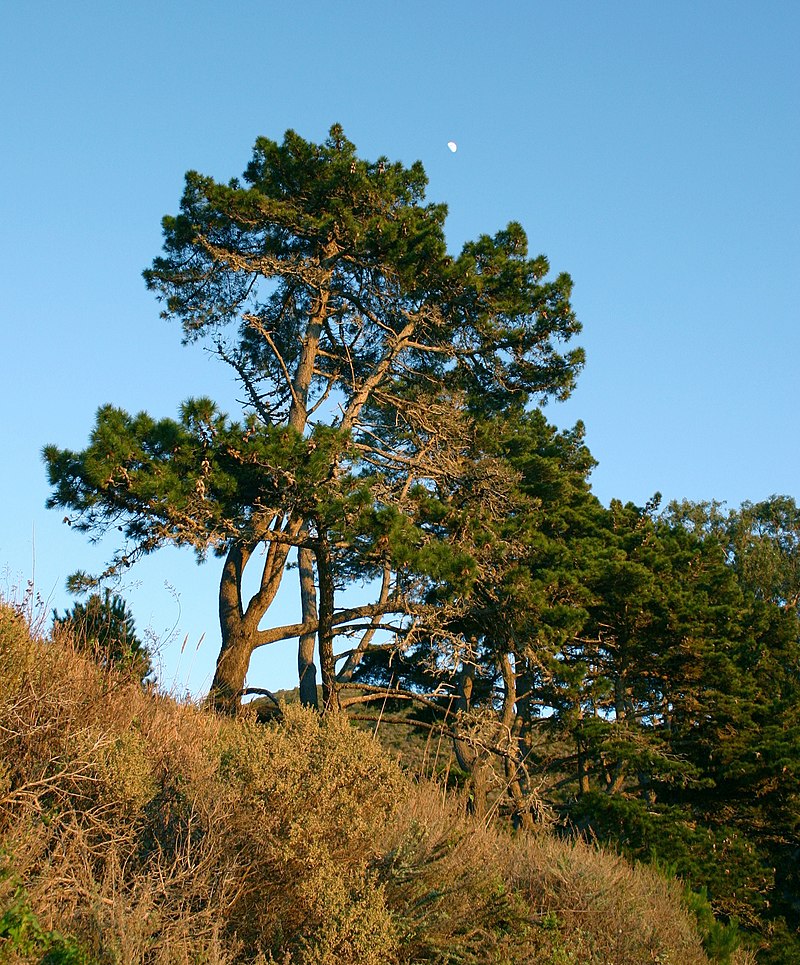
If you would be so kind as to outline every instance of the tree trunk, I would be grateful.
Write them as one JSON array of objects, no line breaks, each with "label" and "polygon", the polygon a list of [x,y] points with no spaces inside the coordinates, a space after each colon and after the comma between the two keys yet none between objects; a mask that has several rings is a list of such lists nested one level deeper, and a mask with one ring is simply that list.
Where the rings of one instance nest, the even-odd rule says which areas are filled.
[{"label": "tree trunk", "polygon": [[533,827],[533,818],[527,803],[524,785],[525,781],[525,771],[522,765],[524,750],[522,745],[521,731],[517,724],[515,710],[517,696],[516,660],[513,666],[510,653],[503,653],[498,658],[498,666],[504,682],[501,724],[503,730],[502,739],[507,751],[507,755],[504,760],[504,766],[507,788],[513,803],[512,821],[515,827],[529,829]]},{"label": "tree trunk", "polygon": [[577,771],[578,791],[579,795],[588,794],[590,790],[590,784],[587,757],[583,740],[578,733],[576,736],[577,756],[576,765]]},{"label": "tree trunk", "polygon": [[[314,660],[316,633],[312,632],[303,635],[299,638],[298,655],[299,692],[301,704],[318,709],[317,670]],[[303,547],[298,550],[302,612],[303,623],[310,622],[316,623],[318,618],[313,568],[313,555],[309,549]]]},{"label": "tree trunk", "polygon": [[254,548],[237,542],[230,548],[223,567],[219,592],[219,615],[222,642],[214,677],[208,698],[211,707],[222,713],[233,714],[238,708],[252,653],[258,645],[258,626],[277,594],[290,545],[272,543],[267,554],[260,588],[245,610],[242,595],[242,576]]},{"label": "tree trunk", "polygon": [[533,700],[536,685],[534,675],[527,660],[517,655],[516,659],[517,669],[517,683],[518,691],[516,699],[516,713],[519,724],[519,730],[517,741],[520,753],[521,763],[525,767],[532,752],[534,711],[535,707]]},{"label": "tree trunk", "polygon": [[233,715],[237,711],[252,653],[252,636],[240,627],[223,634],[223,640],[209,697],[210,706],[218,712]]},{"label": "tree trunk", "polygon": [[[208,701],[216,711],[231,714],[237,710],[252,654],[258,643],[258,625],[273,602],[281,583],[291,545],[270,542],[268,531],[262,540],[269,545],[260,587],[248,606],[244,607],[242,596],[242,574],[254,548],[236,544],[230,549],[223,568],[219,594],[219,607],[222,644]],[[314,313],[309,322],[302,345],[299,362],[290,387],[293,399],[287,425],[301,433],[305,430],[307,418],[307,401],[324,318],[326,314],[329,293],[325,283],[319,293]],[[300,675],[301,700],[316,705],[316,669],[313,663],[313,639],[301,638],[298,659]],[[289,519],[284,531],[296,536],[302,521]],[[310,599],[304,601],[304,616]],[[281,522],[276,518],[275,527]]]},{"label": "tree trunk", "polygon": [[234,544],[229,551],[224,563],[219,592],[219,612],[222,641],[214,677],[208,698],[209,704],[220,713],[235,714],[243,687],[253,646],[246,628],[241,595],[241,577],[251,551],[239,544]]},{"label": "tree trunk", "polygon": [[[340,684],[350,683],[357,668],[371,644],[376,632],[381,626],[383,614],[382,610],[371,618],[371,626],[363,634],[357,646],[348,656],[342,669],[337,675],[337,679]],[[386,606],[391,582],[391,568],[385,564],[383,575],[381,591],[377,604],[381,608]]]},{"label": "tree trunk", "polygon": [[308,416],[307,409],[309,389],[313,378],[315,363],[319,349],[319,342],[327,312],[330,293],[330,272],[322,279],[301,346],[300,355],[291,385],[292,401],[288,418],[288,425],[300,433],[304,432]]},{"label": "tree trunk", "polygon": [[467,786],[467,811],[480,820],[484,819],[488,812],[488,766],[479,760],[474,765]]},{"label": "tree trunk", "polygon": [[[467,811],[479,818],[483,818],[487,812],[488,776],[488,767],[481,758],[481,752],[467,740],[458,737],[458,724],[454,729],[453,746],[459,767],[469,775],[465,786]],[[474,681],[475,667],[473,663],[466,663],[462,667],[459,677],[458,695],[456,705],[458,711],[464,714],[469,712]]]},{"label": "tree trunk", "polygon": [[323,713],[337,712],[341,710],[339,687],[336,677],[335,658],[333,644],[334,578],[328,543],[324,536],[320,536],[316,556],[319,585],[319,612],[318,633],[323,704]]}]

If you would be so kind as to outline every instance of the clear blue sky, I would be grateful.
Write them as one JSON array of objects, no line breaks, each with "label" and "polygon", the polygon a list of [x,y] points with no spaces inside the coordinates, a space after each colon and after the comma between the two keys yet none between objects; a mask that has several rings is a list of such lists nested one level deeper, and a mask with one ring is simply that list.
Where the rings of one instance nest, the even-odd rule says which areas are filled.
[{"label": "clear blue sky", "polygon": [[[280,139],[287,127],[318,141],[337,120],[363,156],[423,161],[430,178],[429,197],[449,204],[448,238],[454,251],[468,238],[518,219],[555,270],[572,273],[588,362],[572,401],[548,408],[548,418],[565,427],[582,418],[598,467],[593,477],[597,496],[644,503],[657,489],[667,498],[720,499],[733,506],[780,492],[800,498],[800,453],[797,424],[800,288],[800,6],[795,2],[605,2],[343,1],[192,3],[26,2],[4,4],[0,18],[0,176],[0,285],[2,432],[0,484],[0,591],[19,596],[30,579],[48,607],[70,605],[63,581],[75,568],[97,569],[105,553],[62,525],[62,514],[43,509],[48,490],[39,451],[46,442],[81,449],[101,402],[168,416],[190,394],[209,394],[231,404],[235,394],[227,373],[199,347],[183,348],[178,328],[163,321],[139,274],[160,250],[160,217],[177,210],[184,172],[190,167],[225,180],[242,172],[257,134]],[[140,627],[162,640],[162,683],[177,692],[207,688],[217,648],[216,591],[218,560],[197,569],[190,553],[157,554],[132,572],[123,587]],[[295,656],[289,643],[254,662],[249,683],[272,688],[292,684]]]}]

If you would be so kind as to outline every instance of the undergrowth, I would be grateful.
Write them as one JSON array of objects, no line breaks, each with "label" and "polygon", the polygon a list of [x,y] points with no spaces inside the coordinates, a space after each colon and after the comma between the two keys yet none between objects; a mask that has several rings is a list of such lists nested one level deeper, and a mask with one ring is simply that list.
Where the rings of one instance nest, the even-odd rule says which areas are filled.
[{"label": "undergrowth", "polygon": [[347,965],[598,963],[605,965],[700,965],[709,961],[678,883],[580,842],[570,844],[546,835],[513,835],[469,820],[456,798],[432,783],[410,780],[372,738],[338,717],[324,720],[297,706],[286,706],[281,723],[221,719],[200,708],[153,693],[122,674],[100,669],[65,640],[32,639],[24,617],[3,605],[0,616],[0,961],[84,965],[148,963]]}]

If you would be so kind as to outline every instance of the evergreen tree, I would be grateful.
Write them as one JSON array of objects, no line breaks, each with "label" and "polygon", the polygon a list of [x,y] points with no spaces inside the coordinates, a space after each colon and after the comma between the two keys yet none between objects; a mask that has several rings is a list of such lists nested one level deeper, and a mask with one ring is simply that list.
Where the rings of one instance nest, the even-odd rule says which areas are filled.
[{"label": "evergreen tree", "polygon": [[[453,737],[460,768],[467,776],[474,810],[484,809],[492,781],[509,792],[509,806],[516,822],[529,825],[544,803],[534,789],[551,750],[543,748],[542,735],[553,726],[554,676],[562,677],[565,643],[579,635],[588,615],[582,578],[596,549],[593,535],[603,509],[589,491],[588,476],[595,463],[584,444],[582,426],[560,433],[536,410],[514,412],[479,423],[465,468],[470,467],[468,477],[435,494],[447,511],[440,513],[439,524],[448,538],[462,542],[468,528],[476,574],[470,592],[455,599],[438,585],[431,588],[431,603],[441,610],[435,639],[422,633],[400,654],[387,647],[362,663],[357,681],[423,695],[439,707],[438,720]],[[491,487],[477,485],[474,467],[483,467],[483,477],[492,479]],[[424,704],[431,718],[431,702]]]},{"label": "evergreen tree", "polygon": [[72,608],[60,616],[57,611],[53,612],[54,632],[68,632],[75,646],[95,657],[103,666],[124,670],[142,682],[152,671],[150,656],[146,647],[137,635],[133,615],[122,598],[106,589],[103,594],[91,593],[85,602],[76,602]]},{"label": "evergreen tree", "polygon": [[[586,478],[592,463],[577,434],[555,433],[536,412],[493,423],[471,461],[498,455],[515,474],[501,501],[503,509],[481,523],[483,552],[473,590],[441,625],[448,640],[420,638],[409,653],[375,652],[358,671],[359,681],[422,695],[423,721],[436,721],[451,735],[473,808],[508,812],[523,826],[547,814],[640,860],[655,860],[677,872],[727,920],[735,920],[774,950],[761,952],[764,961],[790,961],[797,951],[800,791],[800,636],[796,608],[787,604],[785,569],[762,568],[759,583],[739,559],[756,538],[762,559],[775,560],[776,553],[762,542],[774,538],[786,555],[785,526],[754,530],[749,503],[740,512],[748,520],[746,548],[737,552],[733,537],[743,543],[741,515],[708,520],[698,506],[659,513],[657,498],[644,508],[615,502],[606,510],[589,494]],[[471,521],[481,520],[480,498],[466,512]],[[458,522],[443,515],[441,524],[450,531]]]},{"label": "evergreen tree", "polygon": [[[589,661],[607,669],[590,682],[604,681],[600,689],[616,695],[622,678],[622,705],[601,712],[585,745],[589,773],[574,802],[564,801],[570,821],[636,858],[655,858],[670,865],[697,889],[705,889],[717,913],[736,920],[784,951],[763,953],[763,961],[791,961],[800,949],[797,867],[798,847],[800,731],[800,628],[795,607],[786,607],[785,580],[766,579],[777,567],[759,568],[760,581],[741,560],[756,538],[761,562],[782,556],[762,542],[772,537],[761,528],[755,537],[751,503],[725,517],[716,506],[681,506],[648,521],[632,507],[613,507],[626,556],[618,565],[637,568],[640,578],[627,586],[620,573],[601,585],[593,617],[604,648]],[[609,773],[622,774],[622,780],[609,784]],[[594,707],[589,686],[583,701]],[[784,536],[776,527],[775,537],[783,548]]]},{"label": "evergreen tree", "polygon": [[[224,559],[220,591],[221,648],[210,696],[219,709],[235,708],[253,650],[280,639],[298,637],[300,690],[308,703],[316,702],[315,639],[326,706],[338,706],[336,636],[346,633],[356,654],[365,651],[385,619],[396,629],[414,609],[426,580],[469,581],[470,552],[438,540],[424,492],[462,460],[475,417],[524,405],[533,397],[566,397],[583,362],[581,351],[561,348],[580,328],[569,303],[570,277],[545,280],[549,265],[544,257],[528,258],[526,236],[518,224],[466,244],[457,258],[445,252],[443,205],[426,204],[423,166],[362,160],[337,125],[323,144],[312,144],[290,130],[281,144],[260,137],[242,181],[223,183],[189,171],[178,216],[164,218],[164,253],[145,274],[147,284],[163,300],[165,317],[180,320],[187,342],[206,337],[237,375],[247,403],[241,421],[230,420],[208,399],[187,401],[178,421],[131,415],[109,406],[101,409],[87,449],[76,453],[50,446],[44,451],[53,492],[48,504],[67,508],[77,529],[96,535],[120,525],[127,542],[109,565],[115,570],[166,544],[191,545],[202,558],[210,549]],[[294,548],[297,552],[302,619],[291,626],[262,628]],[[348,609],[336,607],[336,590],[352,578],[381,583],[376,603]],[[262,548],[259,589],[247,600],[242,581],[248,562],[256,565]]]}]

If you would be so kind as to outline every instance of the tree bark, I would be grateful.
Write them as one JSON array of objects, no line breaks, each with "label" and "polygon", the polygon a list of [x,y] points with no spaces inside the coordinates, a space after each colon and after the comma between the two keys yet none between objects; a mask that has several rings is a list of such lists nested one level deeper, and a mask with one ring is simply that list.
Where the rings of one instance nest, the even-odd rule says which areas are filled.
[{"label": "tree bark", "polygon": [[585,744],[579,731],[575,736],[577,752],[576,759],[576,773],[578,785],[578,791],[579,795],[588,794],[590,790],[590,783],[588,765]]},{"label": "tree bark", "polygon": [[[480,819],[487,814],[488,778],[488,767],[481,758],[481,752],[469,743],[458,736],[456,724],[453,746],[459,766],[469,775],[465,790],[467,811]],[[463,665],[459,678],[458,698],[456,704],[457,710],[465,714],[469,712],[474,681],[475,666],[471,662]]]},{"label": "tree bark", "polygon": [[[259,623],[273,602],[280,585],[286,558],[291,548],[291,544],[275,543],[270,544],[262,575],[261,586],[246,608],[243,601],[242,582],[244,570],[252,555],[253,546],[237,542],[231,546],[223,566],[219,592],[219,615],[222,640],[214,677],[208,699],[213,709],[230,715],[236,712],[253,652],[259,644]],[[290,523],[286,528],[292,536],[297,527]]]},{"label": "tree bark", "polygon": [[319,615],[318,634],[323,704],[323,713],[337,712],[341,710],[339,687],[336,677],[335,659],[333,643],[334,578],[329,548],[326,538],[320,535],[316,556],[319,585]]},{"label": "tree bark", "polygon": [[525,773],[522,763],[524,752],[521,742],[520,730],[517,726],[515,707],[517,700],[517,688],[516,667],[512,666],[511,655],[503,652],[498,659],[498,665],[504,682],[501,723],[508,746],[508,755],[503,761],[508,792],[513,802],[512,820],[515,827],[529,829],[534,825],[530,809],[527,805],[524,785]]},{"label": "tree bark", "polygon": [[[300,636],[298,650],[299,693],[301,704],[318,709],[317,676],[317,668],[314,662],[314,655],[317,633],[313,631]],[[307,548],[301,547],[298,552],[302,613],[303,622],[317,622],[318,618],[313,567],[313,553]]]},{"label": "tree bark", "polygon": [[230,549],[224,562],[219,591],[219,613],[222,642],[208,699],[211,706],[219,712],[230,714],[235,713],[243,686],[252,651],[246,630],[241,595],[241,579],[244,568],[250,556],[250,550],[236,542]]}]

